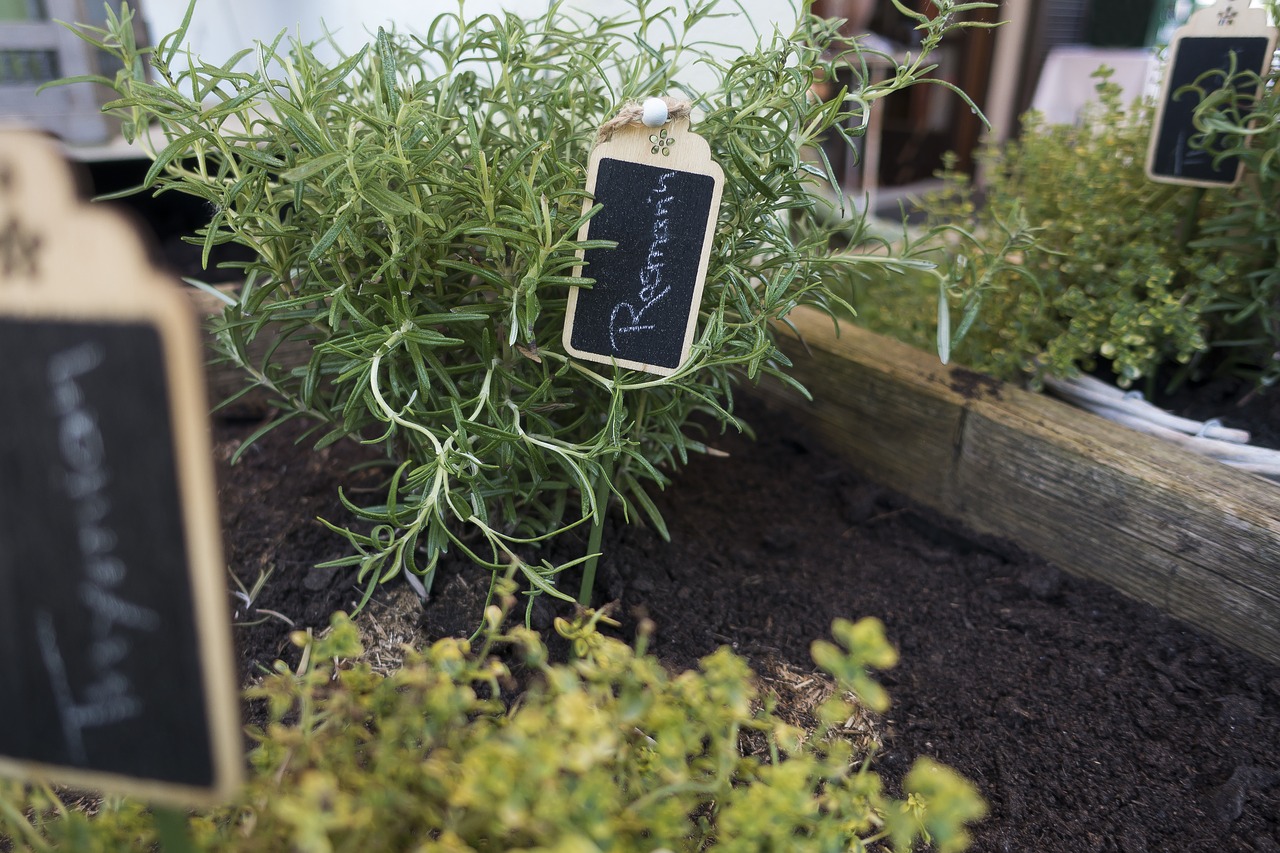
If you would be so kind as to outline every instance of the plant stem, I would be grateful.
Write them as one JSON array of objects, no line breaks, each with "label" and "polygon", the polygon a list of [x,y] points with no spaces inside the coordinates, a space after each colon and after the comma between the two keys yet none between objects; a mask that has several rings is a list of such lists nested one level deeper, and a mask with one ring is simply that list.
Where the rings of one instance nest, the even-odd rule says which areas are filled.
[{"label": "plant stem", "polygon": [[585,564],[578,600],[583,607],[589,607],[594,584],[607,506],[610,494],[610,487],[614,466],[614,459],[611,455],[601,466],[595,486],[595,514],[590,531],[588,545],[588,558]]},{"label": "plant stem", "polygon": [[1186,216],[1182,231],[1182,244],[1184,251],[1188,249],[1188,244],[1198,236],[1199,228],[1199,214],[1201,205],[1206,193],[1206,187],[1196,187],[1193,191],[1187,207]]}]

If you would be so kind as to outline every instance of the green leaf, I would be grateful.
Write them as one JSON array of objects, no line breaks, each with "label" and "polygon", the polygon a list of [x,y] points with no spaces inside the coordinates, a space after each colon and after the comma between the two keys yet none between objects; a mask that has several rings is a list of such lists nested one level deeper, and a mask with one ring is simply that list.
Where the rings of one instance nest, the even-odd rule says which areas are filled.
[{"label": "green leaf", "polygon": [[378,61],[381,74],[382,94],[387,111],[390,117],[394,118],[399,114],[401,102],[397,88],[399,76],[395,49],[390,36],[383,27],[379,27],[376,40]]},{"label": "green leaf", "polygon": [[306,161],[280,174],[280,179],[287,183],[302,182],[319,173],[341,164],[345,164],[347,160],[347,153],[339,151],[335,151]]},{"label": "green leaf", "polygon": [[938,284],[937,311],[937,349],[940,359],[943,364],[949,363],[951,350],[951,326],[950,313],[946,283],[944,279],[939,278]]},{"label": "green leaf", "polygon": [[338,214],[336,219],[316,243],[311,248],[307,255],[307,261],[314,264],[335,242],[347,227],[353,216],[352,208],[347,204]]}]

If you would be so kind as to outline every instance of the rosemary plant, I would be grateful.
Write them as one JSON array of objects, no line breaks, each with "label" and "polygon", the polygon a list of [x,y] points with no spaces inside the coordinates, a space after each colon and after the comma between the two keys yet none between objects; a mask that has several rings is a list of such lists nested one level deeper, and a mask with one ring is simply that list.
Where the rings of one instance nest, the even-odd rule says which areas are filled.
[{"label": "rosemary plant", "polygon": [[[74,26],[80,36],[120,61],[116,77],[71,80],[111,85],[120,97],[108,105],[155,161],[138,191],[189,193],[209,202],[213,219],[194,239],[209,251],[226,242],[249,248],[254,259],[241,265],[244,284],[214,328],[221,350],[274,399],[281,415],[267,426],[306,417],[318,446],[349,438],[382,446],[391,471],[384,498],[370,506],[342,497],[352,519],[325,522],[349,541],[366,600],[376,585],[407,569],[431,579],[441,555],[453,547],[496,573],[515,565],[533,591],[570,599],[557,585],[560,574],[597,554],[599,525],[610,500],[667,534],[647,488],[665,486],[690,453],[707,450],[689,420],[700,411],[723,427],[745,427],[734,414],[734,383],[786,376],[787,360],[774,344],[774,327],[798,304],[832,307],[828,278],[843,264],[897,265],[878,250],[833,258],[827,249],[834,231],[864,241],[863,216],[847,213],[818,141],[833,133],[853,145],[875,100],[930,78],[929,53],[980,4],[933,0],[938,15],[920,15],[893,1],[922,31],[921,49],[885,80],[872,81],[860,43],[840,42],[835,23],[802,13],[792,33],[772,33],[728,61],[690,32],[719,15],[714,0],[677,0],[676,7],[635,0],[627,14],[597,18],[554,5],[542,16],[442,14],[418,34],[379,31],[373,43],[333,64],[317,58],[317,45],[274,39],[215,64],[183,52],[186,25],[149,48],[136,45],[128,7],[101,28]],[[678,91],[693,102],[702,134],[725,172],[723,200],[691,358],[666,378],[581,364],[566,357],[560,344],[568,289],[591,281],[573,278],[587,157],[597,128],[631,100]],[[538,544],[586,522],[596,529],[586,555],[557,564],[536,558]],[[815,81],[835,79],[837,67],[852,70],[853,84],[824,101],[813,94]],[[695,64],[712,69],[718,84],[695,92],[681,81]],[[275,354],[299,341],[311,355],[303,367],[290,367]],[[271,336],[266,356],[251,356],[250,343]],[[591,596],[588,571],[579,598]]]},{"label": "rosemary plant", "polygon": [[[1280,261],[1275,250],[1280,233],[1280,172],[1275,168],[1280,151],[1280,70],[1273,65],[1263,77],[1252,71],[1209,72],[1195,84],[1200,102],[1196,110],[1196,124],[1205,134],[1198,143],[1243,165],[1243,179],[1222,207],[1204,216],[1192,247],[1239,260],[1238,286],[1218,292],[1214,304],[1217,338],[1211,341],[1224,355],[1223,361],[1233,372],[1256,382],[1259,388],[1273,388],[1280,380]],[[1280,19],[1280,1],[1262,0],[1272,21]]]}]

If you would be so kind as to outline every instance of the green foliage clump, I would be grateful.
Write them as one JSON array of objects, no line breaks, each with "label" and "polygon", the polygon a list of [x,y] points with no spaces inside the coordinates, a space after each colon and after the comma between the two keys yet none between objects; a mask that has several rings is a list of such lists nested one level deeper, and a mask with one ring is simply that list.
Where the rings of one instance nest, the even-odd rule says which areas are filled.
[{"label": "green foliage clump", "polygon": [[[914,13],[924,47],[886,80],[872,80],[858,42],[840,41],[836,23],[802,13],[792,33],[774,33],[726,60],[691,33],[715,26],[715,3],[689,0],[668,8],[636,0],[628,13],[605,19],[551,5],[542,16],[443,14],[418,35],[381,32],[367,48],[328,65],[313,46],[276,38],[217,65],[184,53],[182,29],[148,49],[135,45],[128,9],[104,28],[77,27],[79,35],[120,61],[116,78],[82,78],[113,87],[120,97],[109,106],[143,145],[159,137],[142,190],[188,193],[209,202],[213,221],[194,238],[206,252],[228,242],[251,250],[252,260],[239,264],[245,283],[215,329],[221,348],[279,407],[282,419],[307,418],[319,445],[350,437],[384,448],[390,473],[385,499],[368,505],[346,502],[354,520],[332,525],[353,547],[348,560],[368,589],[406,569],[431,577],[440,555],[452,547],[497,573],[515,564],[532,589],[565,598],[556,577],[579,560],[555,566],[532,557],[538,543],[586,520],[597,526],[610,499],[665,534],[665,526],[646,489],[665,486],[690,453],[706,450],[689,419],[700,411],[722,427],[743,427],[733,412],[734,385],[771,375],[786,380],[787,359],[774,344],[774,326],[800,303],[831,309],[830,270],[862,260],[828,253],[833,233],[859,232],[864,223],[831,215],[832,173],[817,142],[826,135],[859,136],[873,102],[916,82],[932,82],[929,52],[980,3],[937,2],[937,17]],[[591,282],[575,276],[588,153],[597,129],[624,105],[651,95],[683,92],[699,114],[696,126],[725,172],[724,192],[692,356],[672,377],[573,362],[560,345],[569,288]],[[856,83],[824,100],[814,95],[814,82],[834,80],[836,66],[851,68]],[[715,79],[696,91],[686,82],[691,69]],[[306,353],[300,366],[282,356],[292,346]],[[268,340],[265,357],[250,346]]]},{"label": "green foliage clump", "polygon": [[[253,733],[252,777],[235,803],[188,819],[186,828],[198,850],[421,850],[694,851],[707,849],[765,851],[911,850],[923,839],[939,852],[966,848],[966,825],[982,817],[985,807],[970,783],[932,760],[919,759],[902,783],[907,800],[888,798],[877,775],[838,731],[857,709],[852,696],[883,710],[888,699],[868,671],[894,665],[897,657],[876,620],[834,623],[834,641],[815,642],[812,657],[836,681],[837,689],[817,711],[818,727],[810,733],[784,723],[754,685],[745,662],[725,647],[705,658],[698,669],[672,676],[649,654],[597,632],[598,613],[556,624],[578,653],[569,664],[553,664],[537,634],[522,627],[505,628],[502,609],[491,605],[479,646],[448,639],[409,655],[402,669],[384,677],[364,662],[338,663],[362,653],[356,629],[344,614],[334,614],[331,630],[320,639],[296,638],[308,648],[298,673],[281,668],[248,693],[266,705],[269,721]],[[108,801],[93,818],[58,808],[49,794],[0,787],[0,831],[23,849],[148,849],[160,832],[150,814],[134,801]],[[762,757],[744,755],[739,745],[745,732],[762,736],[770,748]],[[514,675],[525,685],[511,702]]]},{"label": "green foliage clump", "polygon": [[[1217,307],[1221,317],[1220,342],[1231,352],[1230,365],[1236,372],[1253,377],[1263,388],[1280,381],[1280,91],[1280,70],[1272,69],[1264,78],[1249,70],[1233,76],[1214,74],[1196,84],[1202,98],[1195,119],[1204,136],[1199,142],[1224,157],[1236,158],[1243,166],[1243,180],[1227,201],[1225,208],[1203,221],[1195,247],[1238,260],[1245,271],[1238,286],[1224,291]],[[1280,11],[1280,4],[1266,3],[1273,20]]]},{"label": "green foliage clump", "polygon": [[1212,313],[1237,292],[1248,261],[1196,240],[1199,223],[1220,215],[1231,201],[1227,192],[1154,183],[1145,178],[1144,165],[1154,105],[1149,101],[1123,106],[1120,88],[1101,73],[1099,101],[1078,126],[1048,125],[1034,111],[1026,117],[1018,141],[985,151],[980,161],[985,183],[979,191],[971,178],[948,169],[945,190],[930,198],[927,207],[938,233],[954,235],[942,264],[948,306],[961,314],[952,350],[958,360],[1004,378],[1033,380],[1042,375],[1064,376],[1106,365],[1126,386],[1170,363],[1186,364],[1210,345]]}]

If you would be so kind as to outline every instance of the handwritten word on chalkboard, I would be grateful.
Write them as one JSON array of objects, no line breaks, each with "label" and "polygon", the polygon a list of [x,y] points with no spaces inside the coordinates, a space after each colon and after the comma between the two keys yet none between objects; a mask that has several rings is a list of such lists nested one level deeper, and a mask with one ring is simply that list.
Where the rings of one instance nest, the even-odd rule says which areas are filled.
[{"label": "handwritten word on chalkboard", "polygon": [[203,803],[227,797],[241,774],[238,714],[213,491],[199,346],[188,301],[145,262],[137,235],[111,215],[76,203],[66,167],[47,143],[22,134],[0,134],[0,394],[5,414],[0,419],[0,773],[143,796],[160,802]]},{"label": "handwritten word on chalkboard", "polygon": [[1147,157],[1147,175],[1153,181],[1207,187],[1234,185],[1239,179],[1242,165],[1237,158],[1216,156],[1220,151],[1200,143],[1201,131],[1195,126],[1194,113],[1202,98],[1196,87],[1206,92],[1230,84],[1241,97],[1251,97],[1257,92],[1257,79],[1240,78],[1241,71],[1264,74],[1269,67],[1276,40],[1276,31],[1267,24],[1265,10],[1248,8],[1247,0],[1222,0],[1217,5],[1196,12],[1173,36]]},{"label": "handwritten word on chalkboard", "polygon": [[649,127],[625,128],[594,149],[589,168],[587,192],[602,208],[580,231],[579,240],[608,240],[617,248],[592,248],[583,254],[583,267],[574,273],[595,279],[594,287],[571,290],[564,340],[565,349],[577,358],[665,375],[675,372],[690,354],[724,178],[705,141],[687,130],[687,120],[679,119],[656,133]]}]

